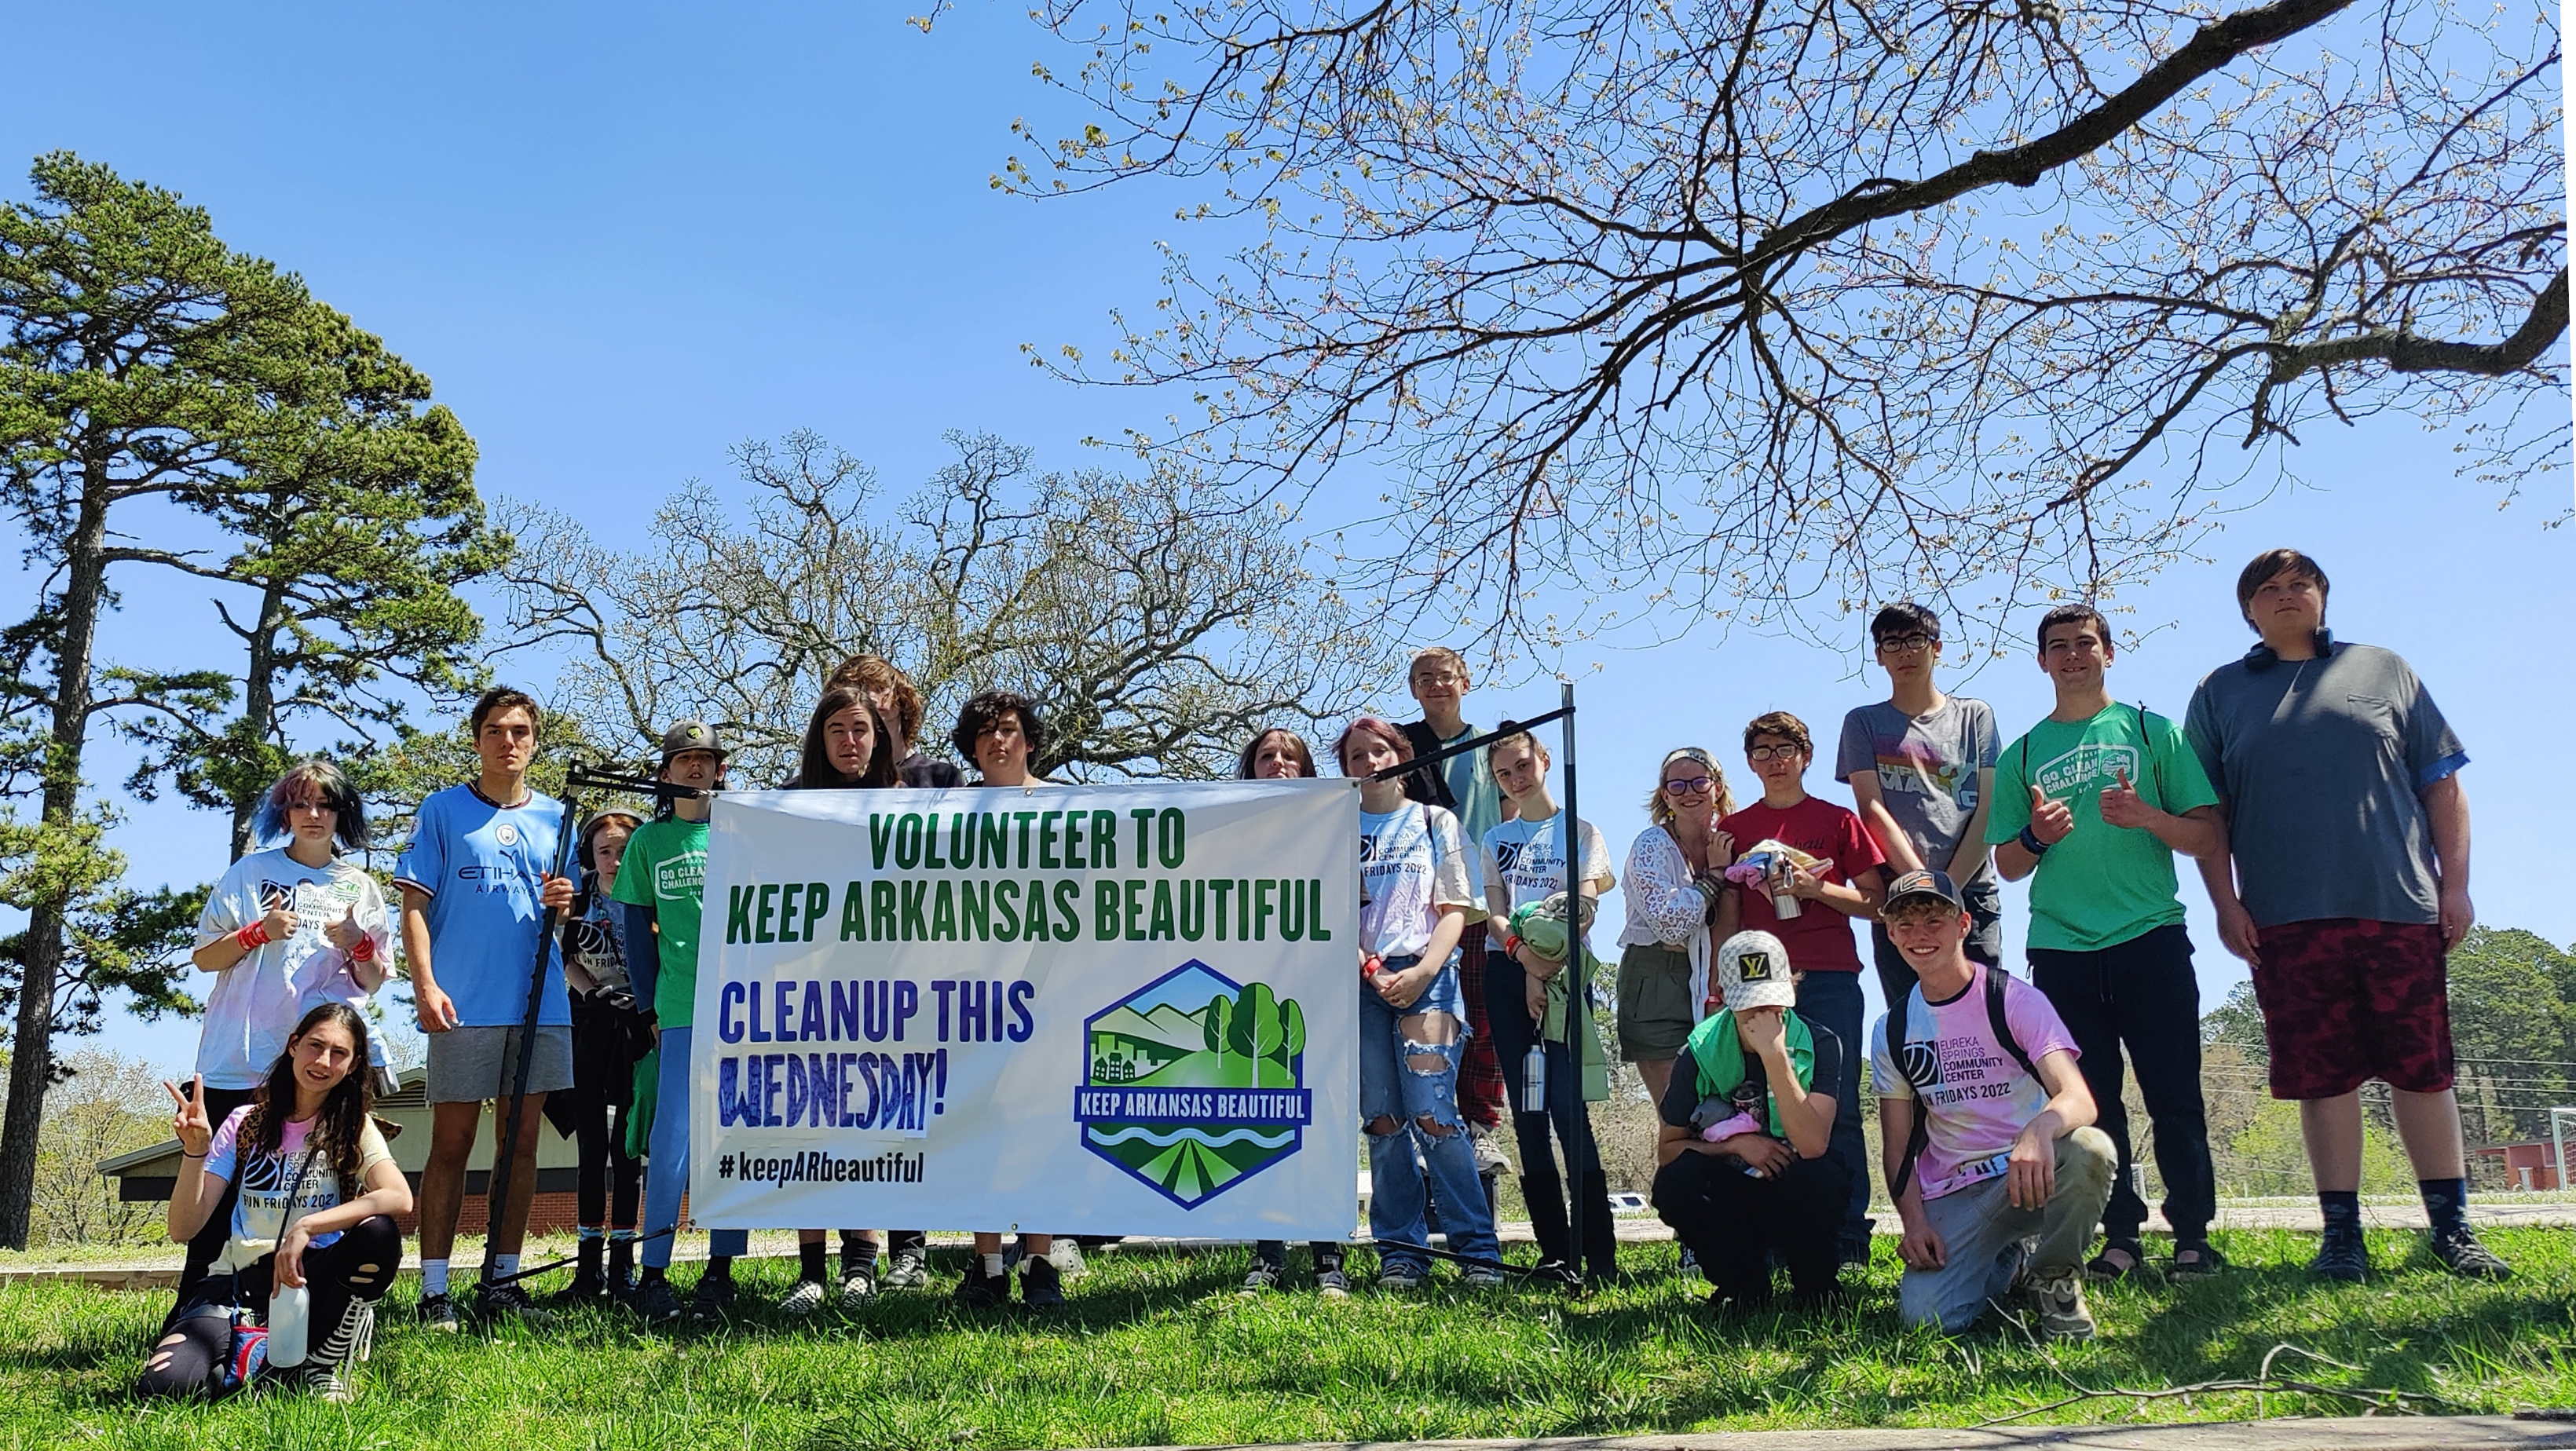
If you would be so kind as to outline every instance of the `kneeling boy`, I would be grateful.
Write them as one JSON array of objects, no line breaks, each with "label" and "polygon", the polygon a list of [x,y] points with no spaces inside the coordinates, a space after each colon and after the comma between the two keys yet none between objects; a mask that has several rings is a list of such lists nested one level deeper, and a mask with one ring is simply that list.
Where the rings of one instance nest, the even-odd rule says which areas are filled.
[{"label": "kneeling boy", "polygon": [[1654,1205],[1716,1287],[1711,1305],[1732,1299],[1740,1309],[1760,1306],[1772,1293],[1770,1258],[1775,1252],[1790,1270],[1794,1294],[1802,1301],[1820,1300],[1835,1290],[1843,1209],[1848,1197],[1849,1171],[1829,1149],[1837,1108],[1834,1092],[1847,1049],[1838,1034],[1795,1013],[1796,984],[1784,946],[1769,932],[1734,933],[1719,949],[1714,971],[1726,1005],[1694,1029],[1662,1101]]},{"label": "kneeling boy", "polygon": [[1900,1311],[1906,1325],[1933,1323],[1953,1333],[1971,1325],[1988,1305],[2027,1285],[2041,1332],[2052,1339],[2087,1339],[2095,1329],[2082,1290],[2082,1260],[2112,1187],[2118,1157],[2107,1135],[2092,1127],[2096,1106],[2077,1066],[2072,1037],[2041,992],[1968,959],[1962,949],[1974,922],[1948,874],[1918,869],[1890,886],[1882,918],[1917,979],[1916,989],[1878,1021],[1871,1043],[1888,1183],[1903,1223]]}]

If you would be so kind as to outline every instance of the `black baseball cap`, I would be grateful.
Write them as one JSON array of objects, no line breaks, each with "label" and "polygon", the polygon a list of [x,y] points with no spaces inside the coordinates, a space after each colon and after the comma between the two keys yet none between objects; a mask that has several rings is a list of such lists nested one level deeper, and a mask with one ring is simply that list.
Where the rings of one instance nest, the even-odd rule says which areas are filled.
[{"label": "black baseball cap", "polygon": [[1892,910],[1909,897],[1929,897],[1938,899],[1955,910],[1965,910],[1964,900],[1950,876],[1945,872],[1929,869],[1919,869],[1901,874],[1888,888],[1882,912]]},{"label": "black baseball cap", "polygon": [[703,721],[690,720],[677,723],[663,734],[661,756],[664,766],[676,755],[693,750],[711,751],[721,758],[728,756],[729,752],[721,736],[714,727]]}]

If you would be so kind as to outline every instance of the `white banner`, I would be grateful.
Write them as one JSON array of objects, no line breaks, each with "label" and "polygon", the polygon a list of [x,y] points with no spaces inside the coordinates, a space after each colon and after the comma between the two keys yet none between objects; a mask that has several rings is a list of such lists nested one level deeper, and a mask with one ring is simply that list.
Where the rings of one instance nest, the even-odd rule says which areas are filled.
[{"label": "white banner", "polygon": [[920,1228],[1341,1240],[1354,1229],[1357,1152],[1357,792],[1349,781],[731,793],[715,802],[707,861],[691,1069],[691,1219],[712,1228]]}]

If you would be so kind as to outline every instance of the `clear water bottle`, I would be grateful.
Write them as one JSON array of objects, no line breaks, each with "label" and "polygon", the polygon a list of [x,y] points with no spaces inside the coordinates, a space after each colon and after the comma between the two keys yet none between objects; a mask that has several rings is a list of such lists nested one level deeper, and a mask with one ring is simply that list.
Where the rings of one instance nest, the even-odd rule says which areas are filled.
[{"label": "clear water bottle", "polygon": [[267,1360],[272,1365],[283,1369],[301,1365],[307,1357],[310,1325],[310,1286],[278,1286],[273,1289],[267,1316]]},{"label": "clear water bottle", "polygon": [[1525,1112],[1546,1112],[1548,1107],[1547,1092],[1547,1063],[1543,1046],[1534,1043],[1524,1057],[1520,1109]]}]

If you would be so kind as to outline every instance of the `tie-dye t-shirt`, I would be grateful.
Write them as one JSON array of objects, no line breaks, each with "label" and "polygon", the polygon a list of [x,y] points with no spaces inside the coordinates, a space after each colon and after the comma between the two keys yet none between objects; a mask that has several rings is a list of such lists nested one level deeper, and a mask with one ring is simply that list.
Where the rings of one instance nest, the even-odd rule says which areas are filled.
[{"label": "tie-dye t-shirt", "polygon": [[[1872,1034],[1872,1085],[1880,1099],[1915,1099],[1918,1112],[1928,1113],[1928,1142],[1915,1167],[1923,1197],[1929,1200],[2006,1173],[2011,1148],[2020,1131],[2045,1108],[2049,1093],[1994,1036],[1985,996],[1986,966],[1972,963],[1971,981],[1958,995],[1935,1005],[1918,986],[1900,1008],[1880,1017]],[[2014,1039],[2035,1065],[2053,1050],[2079,1056],[2072,1037],[2043,993],[2027,984],[2007,976],[2004,987],[2005,1019]]]},{"label": "tie-dye t-shirt", "polygon": [[[204,1171],[209,1177],[234,1183],[238,1189],[227,1250],[214,1266],[219,1270],[246,1269],[273,1250],[284,1228],[291,1194],[297,1219],[342,1203],[337,1176],[317,1155],[307,1164],[310,1123],[287,1122],[281,1126],[279,1147],[272,1153],[244,1156],[238,1139],[252,1108],[246,1105],[230,1114],[213,1134]],[[360,1182],[374,1165],[392,1158],[385,1140],[371,1117],[361,1129],[357,1173]],[[311,1247],[324,1248],[340,1239],[338,1230],[312,1235]]]}]

